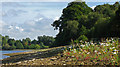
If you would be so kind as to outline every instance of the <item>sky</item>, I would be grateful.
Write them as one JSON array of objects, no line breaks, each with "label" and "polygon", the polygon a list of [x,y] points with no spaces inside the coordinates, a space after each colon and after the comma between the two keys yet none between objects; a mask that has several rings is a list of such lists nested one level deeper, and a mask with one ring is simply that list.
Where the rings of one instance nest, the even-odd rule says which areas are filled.
[{"label": "sky", "polygon": [[[32,39],[33,41],[33,39],[37,39],[38,36],[47,35],[47,36],[51,36],[55,37],[57,35],[59,31],[58,30],[54,30],[54,29],[51,25],[55,20],[59,19],[60,15],[61,17],[62,11],[65,7],[66,7],[68,3],[72,1],[73,0],[66,1],[65,3],[65,0],[53,0],[49,1],[49,0],[45,2],[41,2],[44,0],[42,0],[38,2],[37,1],[39,0],[34,0],[34,3],[33,0],[29,0],[29,2],[27,2],[27,0],[26,1],[26,2],[18,0],[14,1],[16,0],[4,0],[4,1],[2,0],[2,2],[0,2],[0,7],[3,9],[0,9],[0,34],[4,35],[8,35],[10,38],[21,39],[28,37]],[[90,6],[89,7],[93,8],[97,5],[103,4],[106,2],[89,2],[90,0],[86,3]],[[108,3],[112,4],[118,0],[112,0]]]}]

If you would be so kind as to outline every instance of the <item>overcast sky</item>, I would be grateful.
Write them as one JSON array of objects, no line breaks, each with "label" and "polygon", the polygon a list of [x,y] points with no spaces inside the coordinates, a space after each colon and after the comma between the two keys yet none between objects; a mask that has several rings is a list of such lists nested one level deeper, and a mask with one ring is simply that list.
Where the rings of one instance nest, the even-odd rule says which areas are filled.
[{"label": "overcast sky", "polygon": [[[59,19],[60,15],[61,17],[62,11],[66,6],[67,6],[68,2],[73,1],[71,0],[70,0],[67,2],[67,0],[66,1],[66,2],[61,2],[65,0],[51,0],[51,2],[40,2],[43,1],[42,0],[39,2],[32,2],[33,0],[29,0],[31,1],[29,2],[25,1],[27,2],[25,2],[21,0],[21,2],[14,2],[14,0],[3,0],[6,2],[0,2],[0,6],[2,7],[2,10],[0,10],[0,18],[2,17],[2,19],[0,19],[0,31],[1,31],[0,34],[5,35],[7,35],[11,37],[11,38],[20,39],[28,37],[32,39],[36,39],[38,35],[39,36],[44,35],[53,36],[55,37],[58,32],[59,31],[55,31],[53,27],[50,25],[54,22],[52,21]],[[93,8],[97,5],[102,4],[104,4],[104,2],[102,3],[99,2],[95,3],[91,3],[87,2],[88,5]],[[114,2],[110,2],[110,4],[112,4],[116,1],[114,0],[110,0]],[[38,0],[34,0],[35,1],[39,1]]]},{"label": "overcast sky", "polygon": [[[75,0],[0,0],[0,2],[70,2]],[[81,1],[90,2],[113,2],[120,1],[120,0],[83,0]]]}]

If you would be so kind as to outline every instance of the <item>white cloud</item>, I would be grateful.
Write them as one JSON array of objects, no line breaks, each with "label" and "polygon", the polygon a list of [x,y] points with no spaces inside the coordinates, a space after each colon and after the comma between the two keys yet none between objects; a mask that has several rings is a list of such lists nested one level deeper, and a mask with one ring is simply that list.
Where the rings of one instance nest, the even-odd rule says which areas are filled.
[{"label": "white cloud", "polygon": [[15,28],[21,32],[25,30],[24,29],[17,26]]},{"label": "white cloud", "polygon": [[13,2],[10,1],[6,2],[2,2],[2,7],[25,7],[25,6],[18,3],[19,2]]},{"label": "white cloud", "polygon": [[11,25],[7,28],[12,29],[13,29],[13,26]]},{"label": "white cloud", "polygon": [[68,2],[73,1],[75,0],[1,0],[1,2]]},{"label": "white cloud", "polygon": [[21,10],[9,9],[9,10],[5,12],[3,10],[2,15],[4,17],[14,17],[18,16],[22,13],[25,13],[26,11]]},{"label": "white cloud", "polygon": [[1,20],[0,21],[0,33],[2,33],[3,27],[7,24]]},{"label": "white cloud", "polygon": [[0,20],[0,28],[1,30],[3,26],[7,25],[4,21]]},{"label": "white cloud", "polygon": [[25,30],[21,28],[20,31],[24,31]]},{"label": "white cloud", "polygon": [[50,36],[54,36],[55,38],[55,36],[58,32],[59,31],[55,31],[53,27],[50,25],[52,24],[54,20],[52,19],[51,19],[44,17],[44,18],[40,16],[36,18],[40,19],[38,20],[40,21],[34,21],[35,18],[37,17],[33,18],[33,20],[32,20],[26,21],[26,22],[22,24],[17,24],[15,25],[11,24],[13,25],[7,24],[2,27],[3,28],[2,33],[2,35],[9,35],[10,37],[14,37],[16,39],[22,39],[28,37],[32,39],[37,38],[37,36],[47,35]]},{"label": "white cloud", "polygon": [[[46,8],[45,11],[43,8],[43,12],[47,14],[43,14],[40,10],[40,12],[35,12],[32,10],[39,9],[37,6],[33,5],[31,5],[31,6],[23,8],[24,7],[15,7],[17,8],[9,7],[2,7],[4,8],[3,11],[4,12],[3,15],[3,17],[4,15],[3,20],[6,25],[1,25],[2,27],[0,28],[4,30],[2,30],[2,35],[7,35],[11,37],[14,37],[16,39],[20,39],[24,38],[29,37],[32,39],[38,36],[45,35],[52,36],[56,37],[55,36],[58,32],[59,31],[55,31],[53,27],[51,25],[54,21],[54,17],[56,21],[59,17],[58,17],[60,12],[56,6],[55,8],[54,5],[51,6]],[[25,10],[26,11],[28,12],[26,13],[24,13]],[[49,8],[49,10],[48,12],[47,8]],[[24,3],[20,3],[18,4],[22,4]],[[53,9],[50,9],[52,7],[53,7]],[[22,12],[20,12],[19,14],[19,10],[20,11]],[[63,7],[65,5],[61,6]],[[26,4],[25,2],[24,5]],[[59,8],[61,7],[60,5]],[[58,10],[59,11],[56,11],[57,10]],[[62,10],[62,7],[61,9]],[[56,10],[54,10],[55,9],[56,9]],[[21,10],[24,10],[22,11]],[[56,12],[58,13],[55,13]],[[51,16],[53,17],[50,17]],[[23,20],[25,21],[22,21]]]},{"label": "white cloud", "polygon": [[17,25],[16,28],[17,29],[19,30],[20,29]]},{"label": "white cloud", "polygon": [[54,21],[59,19],[59,17],[55,17]]},{"label": "white cloud", "polygon": [[[11,25],[9,25],[11,26],[7,25],[3,27],[7,29],[5,29],[3,30],[10,31],[15,31],[20,32],[24,31],[24,29],[20,27]],[[9,26],[8,27],[8,28],[5,27]]]},{"label": "white cloud", "polygon": [[36,23],[37,22],[43,19],[44,18],[38,18],[40,19],[35,19]]},{"label": "white cloud", "polygon": [[91,8],[93,9],[97,6],[93,6]]},{"label": "white cloud", "polygon": [[[75,0],[0,0],[0,2],[70,2]],[[120,0],[85,0],[85,2],[115,2]]]}]

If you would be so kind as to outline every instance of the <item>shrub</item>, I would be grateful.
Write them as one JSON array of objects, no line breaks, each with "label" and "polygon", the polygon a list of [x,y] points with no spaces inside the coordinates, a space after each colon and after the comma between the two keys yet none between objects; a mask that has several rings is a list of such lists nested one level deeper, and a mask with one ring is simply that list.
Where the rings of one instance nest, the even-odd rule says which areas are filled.
[{"label": "shrub", "polygon": [[35,49],[40,49],[40,47],[37,43],[35,46]]},{"label": "shrub", "polygon": [[32,43],[29,47],[29,49],[34,49],[35,47],[34,43],[33,45]]},{"label": "shrub", "polygon": [[81,41],[79,40],[85,41],[89,40],[88,39],[85,35],[81,35],[77,40],[78,40]]}]

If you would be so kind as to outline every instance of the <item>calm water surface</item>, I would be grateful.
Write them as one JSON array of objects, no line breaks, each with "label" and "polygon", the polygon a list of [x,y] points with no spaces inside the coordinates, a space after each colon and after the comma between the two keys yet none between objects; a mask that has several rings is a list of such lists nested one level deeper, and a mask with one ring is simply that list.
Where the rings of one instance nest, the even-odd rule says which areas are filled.
[{"label": "calm water surface", "polygon": [[3,59],[8,57],[10,57],[2,54],[5,54],[12,53],[25,52],[32,51],[30,50],[2,50],[4,51],[0,51],[0,59]]}]

